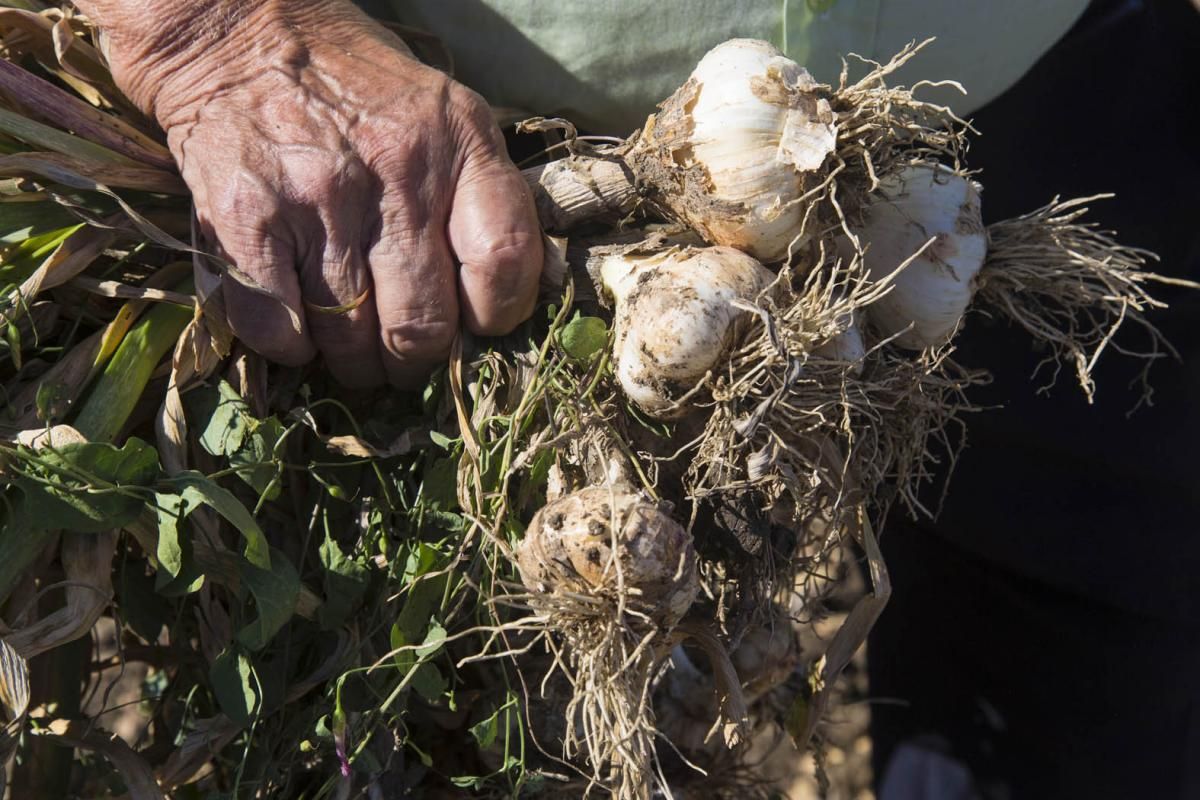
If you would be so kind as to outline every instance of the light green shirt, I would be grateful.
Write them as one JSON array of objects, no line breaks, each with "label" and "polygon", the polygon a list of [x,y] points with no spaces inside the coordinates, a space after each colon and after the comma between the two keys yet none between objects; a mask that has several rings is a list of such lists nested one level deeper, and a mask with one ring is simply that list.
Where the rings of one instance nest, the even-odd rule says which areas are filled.
[{"label": "light green shirt", "polygon": [[[400,22],[435,34],[447,44],[454,56],[456,77],[485,96],[493,104],[532,114],[565,116],[592,132],[624,135],[638,127],[655,105],[682,84],[701,56],[715,44],[735,36],[770,40],[807,68],[819,82],[837,83],[843,55],[853,53],[884,62],[910,41],[938,37],[895,77],[898,83],[950,78],[959,81],[969,93],[964,97],[948,90],[932,90],[922,96],[951,106],[966,115],[1011,86],[1070,26],[1087,6],[1087,0],[387,0]],[[851,61],[851,76],[862,75],[866,68]]]}]

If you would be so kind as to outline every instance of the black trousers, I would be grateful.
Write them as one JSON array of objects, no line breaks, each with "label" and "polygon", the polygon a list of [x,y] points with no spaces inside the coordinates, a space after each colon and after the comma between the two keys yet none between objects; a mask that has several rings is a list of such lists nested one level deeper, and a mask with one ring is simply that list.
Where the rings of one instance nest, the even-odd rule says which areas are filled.
[{"label": "black trousers", "polygon": [[[1191,355],[1185,363],[1154,368],[1161,406],[1126,420],[1123,411],[1074,411],[1065,386],[1050,401],[1024,402],[985,415],[941,521],[919,524],[894,519],[881,538],[895,592],[869,642],[875,770],[879,781],[899,744],[917,739],[943,749],[970,768],[979,797],[993,798],[1200,798],[1200,573],[1194,569],[1200,523],[1191,512],[1200,489],[1196,426],[1200,360]],[[1160,252],[1163,271],[1195,278],[1200,270],[1200,112],[1200,15],[1187,0],[1094,3],[1084,19],[1016,86],[975,116],[983,135],[969,155],[970,166],[983,168],[985,214],[993,220],[1029,210],[1060,192],[1067,196],[1113,188],[1119,197],[1102,208],[1101,219],[1125,240]],[[1054,437],[1084,413],[1096,415],[1094,435],[1112,443],[1104,466],[1092,459],[1067,460],[1081,446]],[[962,358],[973,366],[989,366],[1019,346],[978,325],[967,337]],[[1180,295],[1177,310],[1162,323],[1187,353],[1195,350],[1200,328],[1195,300]],[[1016,369],[1006,382],[998,373],[997,398],[1030,394]],[[1179,486],[1154,499],[1128,486]],[[1159,437],[1158,451],[1138,446],[1148,437]],[[1082,518],[1084,530],[1062,533]],[[1087,481],[1070,477],[1093,469]],[[1040,476],[1024,483],[1021,471]]]},{"label": "black trousers", "polygon": [[884,552],[894,584],[894,595],[871,639],[868,651],[876,778],[880,780],[898,743],[920,738],[968,765],[981,798],[1155,798],[1200,798],[1200,634],[1196,630],[1098,604],[1023,577],[966,553],[942,538],[916,528],[894,529],[885,537]]}]

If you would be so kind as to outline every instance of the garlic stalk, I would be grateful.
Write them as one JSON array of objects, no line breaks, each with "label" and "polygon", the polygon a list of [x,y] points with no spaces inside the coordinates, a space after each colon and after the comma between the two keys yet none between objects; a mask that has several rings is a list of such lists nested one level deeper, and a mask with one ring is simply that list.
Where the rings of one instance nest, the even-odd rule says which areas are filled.
[{"label": "garlic stalk", "polygon": [[615,303],[615,340],[613,354],[616,376],[629,399],[647,414],[665,419],[681,416],[688,410],[679,406],[680,398],[695,387],[726,353],[747,313],[733,304],[738,299],[751,302],[775,279],[772,273],[748,255],[731,248],[673,248],[657,251],[634,248],[602,249],[589,261],[589,269]]},{"label": "garlic stalk", "polygon": [[909,261],[892,280],[892,290],[866,307],[869,318],[882,335],[907,348],[918,349],[943,345],[955,334],[975,292],[976,279],[987,254],[987,234],[982,221],[979,184],[939,164],[921,164],[906,167],[882,179],[876,193],[863,211],[863,224],[855,230],[864,251],[863,262],[871,278],[883,280]]}]

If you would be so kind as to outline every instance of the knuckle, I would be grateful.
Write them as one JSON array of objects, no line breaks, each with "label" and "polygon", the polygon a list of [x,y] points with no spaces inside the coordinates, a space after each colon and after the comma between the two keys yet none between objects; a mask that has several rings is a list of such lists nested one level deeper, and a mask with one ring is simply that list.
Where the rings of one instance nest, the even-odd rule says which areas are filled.
[{"label": "knuckle", "polygon": [[413,260],[414,255],[429,251],[429,237],[434,234],[430,229],[428,213],[422,211],[419,206],[404,204],[396,204],[384,209],[380,216],[380,227],[378,240],[372,246],[369,257],[372,264],[389,265],[395,269]]},{"label": "knuckle", "polygon": [[324,207],[337,203],[352,202],[363,196],[370,184],[370,176],[364,165],[356,156],[345,153],[319,151],[303,154],[290,165],[290,187],[298,202],[309,207]]},{"label": "knuckle", "polygon": [[396,119],[389,120],[394,124],[385,127],[382,122],[356,143],[361,150],[368,165],[382,177],[407,174],[416,170],[427,169],[436,150],[435,143],[444,139],[438,115],[414,108],[407,116],[405,128],[395,125]]},{"label": "knuckle", "polygon": [[428,311],[420,311],[388,322],[382,326],[381,334],[385,351],[399,360],[417,362],[432,360],[444,357],[449,351],[456,333],[456,323],[444,315]]},{"label": "knuckle", "polygon": [[467,87],[456,84],[450,92],[447,108],[453,127],[458,133],[457,139],[468,152],[479,150],[493,152],[502,152],[504,144],[502,133],[497,125],[490,106],[482,96]]},{"label": "knuckle", "polygon": [[528,285],[540,270],[541,250],[542,244],[539,236],[523,232],[500,234],[485,232],[477,236],[473,253],[475,257],[470,267],[481,282],[498,292],[514,291]]},{"label": "knuckle", "polygon": [[209,195],[210,213],[217,223],[235,221],[239,225],[248,227],[257,226],[261,227],[281,214],[283,205],[277,187],[271,186],[261,177],[246,169],[242,168],[236,170],[220,190]]}]

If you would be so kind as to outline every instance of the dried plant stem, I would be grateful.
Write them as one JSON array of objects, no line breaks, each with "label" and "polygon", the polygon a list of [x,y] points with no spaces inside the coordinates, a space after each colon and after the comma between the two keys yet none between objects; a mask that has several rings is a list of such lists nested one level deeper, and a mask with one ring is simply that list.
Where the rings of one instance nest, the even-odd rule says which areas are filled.
[{"label": "dried plant stem", "polygon": [[629,214],[636,208],[639,198],[633,174],[623,160],[609,151],[603,150],[591,155],[576,155],[523,170],[523,175],[533,190],[539,218],[546,229],[553,231],[564,231],[579,223],[602,217],[620,218]]}]

